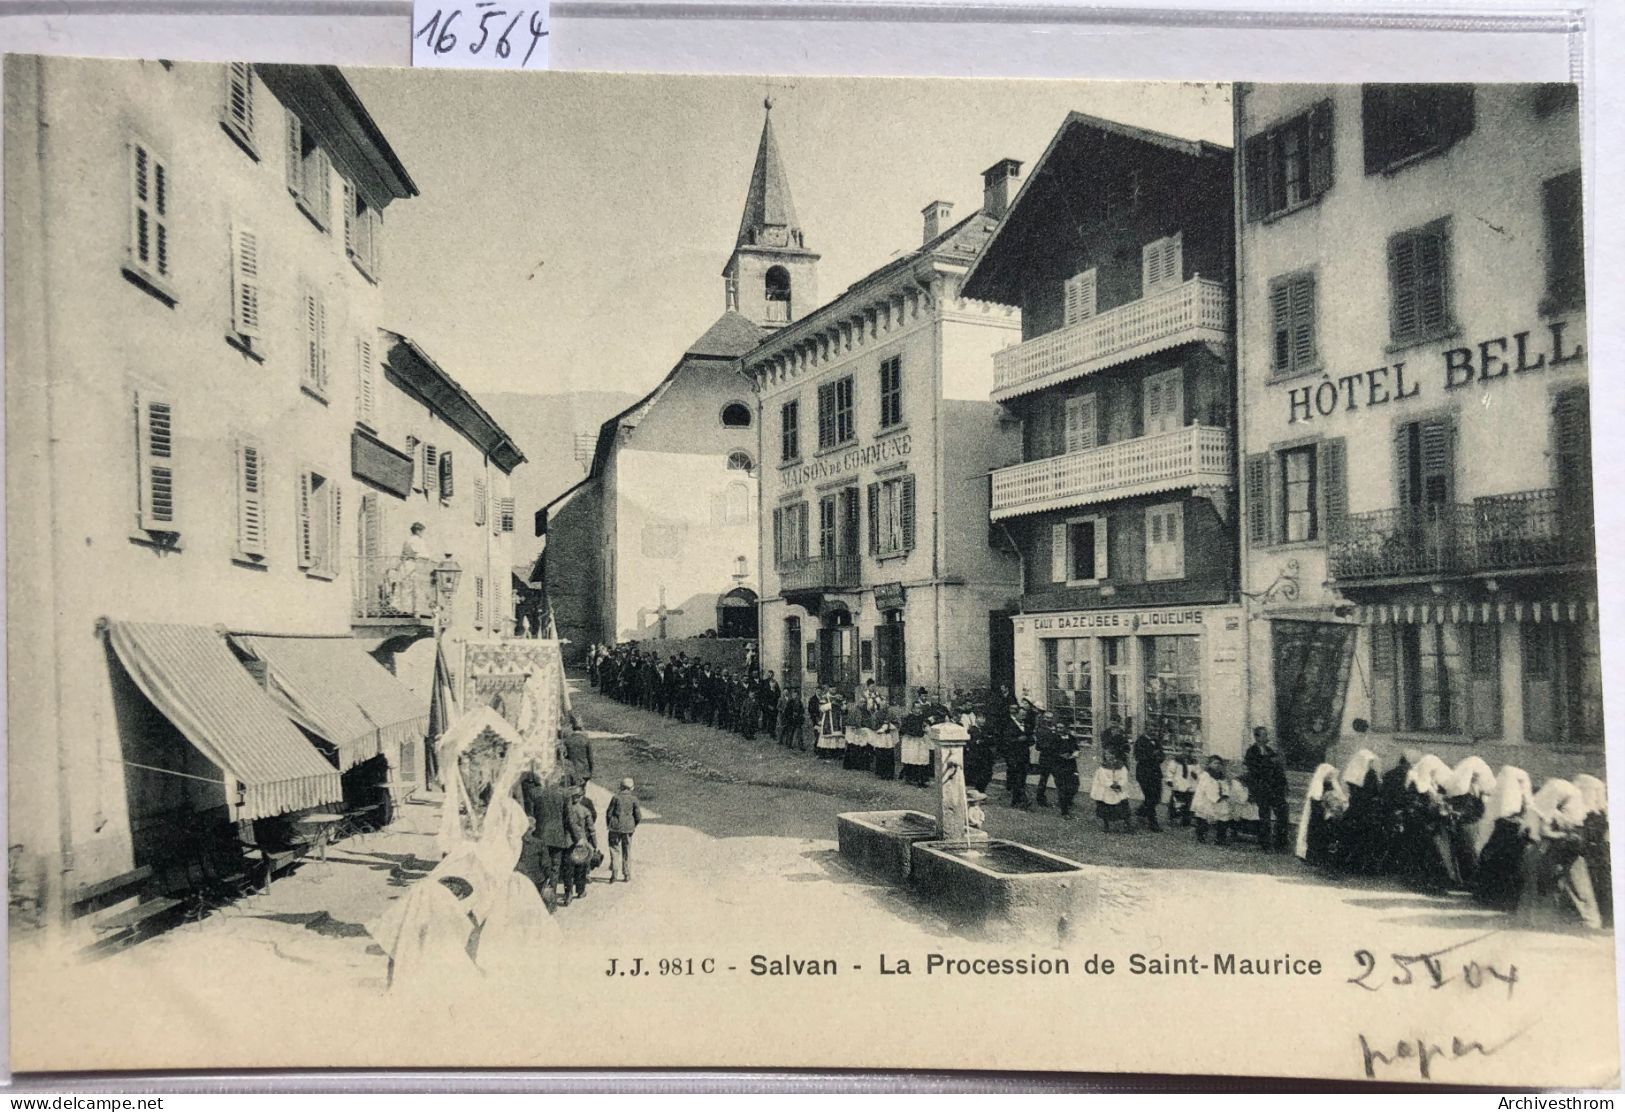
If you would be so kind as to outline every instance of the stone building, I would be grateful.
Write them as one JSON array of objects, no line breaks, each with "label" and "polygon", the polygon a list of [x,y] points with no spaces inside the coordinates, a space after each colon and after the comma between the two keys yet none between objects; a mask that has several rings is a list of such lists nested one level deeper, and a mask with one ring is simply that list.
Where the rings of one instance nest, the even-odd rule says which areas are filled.
[{"label": "stone building", "polygon": [[1602,682],[1597,625],[1578,113],[1573,86],[1241,86],[1234,97],[1242,219],[1238,239],[1238,347],[1243,389],[1245,579],[1258,604],[1250,636],[1251,720],[1274,726],[1301,765],[1365,745],[1385,756],[1413,746],[1453,760],[1472,751],[1540,775],[1600,769],[1602,754]]},{"label": "stone building", "polygon": [[1015,314],[1008,308],[965,299],[961,279],[1001,213],[1020,168],[1006,159],[987,172],[984,208],[956,223],[945,201],[925,206],[922,244],[857,281],[839,297],[801,316],[743,358],[760,407],[762,619],[761,660],[790,686],[825,683],[849,694],[871,678],[897,703],[916,687],[938,692],[985,686],[990,678],[990,627],[1000,628],[1019,589],[1018,563],[1001,538],[988,535],[986,473],[1019,455],[1016,430],[987,399],[993,353],[1019,333]]},{"label": "stone building", "polygon": [[1111,723],[1132,732],[1144,729],[1230,757],[1243,751],[1244,709],[1233,694],[1242,684],[1243,615],[1238,596],[1234,447],[1235,391],[1231,322],[1231,157],[1226,148],[1073,113],[1063,123],[968,274],[965,294],[1021,308],[1022,337],[991,358],[992,396],[1020,426],[1019,460],[991,472],[991,522],[1022,554],[1020,611],[1011,619],[1015,689],[1091,738]]}]

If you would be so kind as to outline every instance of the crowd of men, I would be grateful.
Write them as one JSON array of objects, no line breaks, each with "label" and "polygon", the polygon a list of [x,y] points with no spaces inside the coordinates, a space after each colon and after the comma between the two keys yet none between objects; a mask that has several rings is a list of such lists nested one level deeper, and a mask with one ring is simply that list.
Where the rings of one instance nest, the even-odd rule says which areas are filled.
[{"label": "crowd of men", "polygon": [[589,679],[602,693],[627,704],[663,714],[680,722],[700,724],[735,732],[750,740],[760,730],[775,732],[783,692],[772,671],[763,672],[750,661],[739,670],[718,668],[680,653],[661,661],[658,654],[623,644],[612,649],[595,645],[588,657]]}]

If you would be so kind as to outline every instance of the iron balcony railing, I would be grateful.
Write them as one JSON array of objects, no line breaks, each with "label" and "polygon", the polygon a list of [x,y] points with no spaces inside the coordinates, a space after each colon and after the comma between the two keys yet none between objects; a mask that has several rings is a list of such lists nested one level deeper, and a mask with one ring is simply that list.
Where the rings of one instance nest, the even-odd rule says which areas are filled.
[{"label": "iron balcony railing", "polygon": [[435,596],[432,572],[437,563],[429,558],[396,556],[359,558],[355,561],[353,618],[363,620],[431,620],[435,612]]},{"label": "iron balcony railing", "polygon": [[1348,580],[1425,575],[1459,575],[1592,562],[1595,558],[1594,530],[1589,500],[1562,496],[1557,490],[1543,489],[1480,497],[1473,502],[1397,508],[1349,515],[1341,528],[1329,538],[1329,565],[1333,579]]},{"label": "iron balcony railing", "polygon": [[781,593],[855,587],[861,583],[861,564],[858,555],[836,555],[790,559],[778,565]]},{"label": "iron balcony railing", "polygon": [[997,520],[1019,515],[1179,489],[1198,487],[1230,488],[1234,485],[1232,444],[1229,430],[1219,427],[1195,425],[1168,432],[1118,442],[999,469],[992,473],[991,518]]},{"label": "iron balcony railing", "polygon": [[1231,336],[1230,290],[1225,282],[1195,277],[1173,287],[995,352],[993,400],[999,401],[1097,372],[1108,367],[1189,342],[1202,341],[1222,342]]}]

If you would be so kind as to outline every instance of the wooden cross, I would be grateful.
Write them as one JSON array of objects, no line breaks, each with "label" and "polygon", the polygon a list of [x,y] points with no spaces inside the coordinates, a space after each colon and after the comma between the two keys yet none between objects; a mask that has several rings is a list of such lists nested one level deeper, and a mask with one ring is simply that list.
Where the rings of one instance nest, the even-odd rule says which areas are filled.
[{"label": "wooden cross", "polygon": [[659,639],[664,640],[667,636],[667,616],[680,615],[684,613],[683,609],[670,609],[666,606],[664,585],[659,586],[659,602],[655,611],[658,621],[658,633]]}]

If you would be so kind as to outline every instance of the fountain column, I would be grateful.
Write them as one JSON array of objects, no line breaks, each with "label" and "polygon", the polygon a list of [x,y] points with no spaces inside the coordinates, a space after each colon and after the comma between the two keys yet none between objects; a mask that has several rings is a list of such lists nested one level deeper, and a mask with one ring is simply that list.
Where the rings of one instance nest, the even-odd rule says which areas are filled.
[{"label": "fountain column", "polygon": [[964,768],[964,751],[970,735],[964,727],[952,722],[932,725],[927,732],[936,758],[937,816],[941,840],[956,844],[968,844],[973,835],[969,825]]}]

